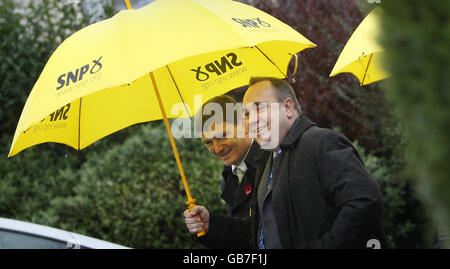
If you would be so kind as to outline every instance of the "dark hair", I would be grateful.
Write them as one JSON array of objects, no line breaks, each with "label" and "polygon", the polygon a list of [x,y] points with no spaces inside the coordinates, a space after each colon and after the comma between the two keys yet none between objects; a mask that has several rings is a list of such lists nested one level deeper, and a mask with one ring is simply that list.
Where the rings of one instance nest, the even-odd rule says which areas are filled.
[{"label": "dark hair", "polygon": [[[233,123],[236,127],[242,112],[241,108],[235,109],[238,103],[230,96],[225,94],[223,95],[214,97],[205,102],[195,116],[198,117],[195,123],[195,131],[201,134],[202,130],[203,130],[204,124],[207,120],[214,116],[216,112],[209,114],[203,113],[205,107],[209,104],[217,104],[221,107],[222,111],[221,118],[223,122]],[[233,104],[233,115],[232,119],[226,116],[229,111],[227,111],[227,104]]]},{"label": "dark hair", "polygon": [[294,102],[294,107],[295,109],[298,113],[300,115],[302,114],[301,107],[297,98],[294,90],[290,84],[284,80],[272,77],[250,77],[249,87],[259,82],[265,81],[269,81],[275,91],[274,91],[277,98],[279,102],[283,102],[286,98],[291,98]]}]

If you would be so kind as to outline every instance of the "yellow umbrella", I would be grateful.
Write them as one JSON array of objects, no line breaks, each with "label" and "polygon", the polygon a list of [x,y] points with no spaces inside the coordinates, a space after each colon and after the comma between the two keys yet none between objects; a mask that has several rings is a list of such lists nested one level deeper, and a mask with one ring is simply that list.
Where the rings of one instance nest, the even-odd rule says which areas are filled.
[{"label": "yellow umbrella", "polygon": [[382,59],[384,49],[375,41],[380,30],[380,24],[381,8],[378,7],[371,11],[363,21],[359,25],[350,38],[342,51],[330,75],[332,77],[338,74],[347,72],[352,73],[357,77],[361,85],[366,85],[385,78],[388,77],[387,72],[381,67],[381,57]]},{"label": "yellow umbrella", "polygon": [[187,111],[184,116],[194,115],[194,96],[201,95],[204,102],[213,97],[247,84],[250,76],[265,76],[286,77],[288,64],[293,55],[315,45],[290,27],[260,10],[238,2],[227,0],[159,0],[139,9],[121,11],[112,18],[93,24],[73,34],[58,47],[49,59],[27,100],[19,121],[11,147],[9,156],[13,156],[28,147],[45,142],[54,142],[66,144],[78,150],[82,149],[103,137],[134,124],[155,120],[164,119],[186,192],[190,208],[195,201],[191,196],[167,118],[181,117],[179,110],[168,110],[167,116],[164,108],[171,108],[174,104],[183,103]]}]

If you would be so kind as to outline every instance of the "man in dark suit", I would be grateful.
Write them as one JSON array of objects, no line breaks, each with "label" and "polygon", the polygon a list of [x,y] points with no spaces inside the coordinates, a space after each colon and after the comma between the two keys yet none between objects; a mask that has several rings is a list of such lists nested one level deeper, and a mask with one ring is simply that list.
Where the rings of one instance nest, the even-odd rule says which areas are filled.
[{"label": "man in dark suit", "polygon": [[274,78],[255,78],[250,81],[250,86],[244,97],[244,103],[250,134],[255,134],[257,142],[264,148],[273,152],[261,173],[257,194],[258,211],[253,219],[224,218],[210,213],[204,206],[193,207],[192,214],[200,214],[202,221],[192,218],[187,221],[190,232],[198,232],[204,227],[209,237],[222,242],[222,246],[227,248],[247,244],[254,248],[364,248],[370,243],[385,246],[384,234],[381,222],[383,205],[380,191],[376,182],[367,172],[356,150],[345,136],[332,130],[320,128],[302,113],[299,103],[291,86],[284,81]]},{"label": "man in dark suit", "polygon": [[[259,144],[250,139],[245,131],[244,121],[242,121],[243,109],[242,105],[236,103],[234,99],[227,95],[222,95],[211,99],[203,105],[201,110],[197,114],[195,129],[201,136],[202,141],[209,151],[212,154],[224,164],[221,184],[222,192],[221,197],[226,202],[229,216],[243,218],[251,216],[256,207],[253,197],[256,189],[255,184],[255,178],[257,173],[257,169],[263,166],[268,158],[269,152],[261,150]],[[200,240],[211,247],[219,247],[220,245],[213,240],[208,240],[208,235]]]},{"label": "man in dark suit", "polygon": [[[202,106],[202,110],[195,116],[202,118],[197,118],[196,131],[201,134],[201,140],[211,154],[224,163],[221,182],[222,192],[221,196],[227,204],[229,216],[240,217],[245,217],[251,215],[251,196],[255,189],[255,180],[254,180],[256,168],[260,163],[264,163],[268,156],[268,152],[264,153],[260,148],[259,145],[246,135],[242,119],[243,109],[234,99],[227,95],[222,95],[211,99]],[[240,124],[242,124],[242,132],[239,133]]]}]

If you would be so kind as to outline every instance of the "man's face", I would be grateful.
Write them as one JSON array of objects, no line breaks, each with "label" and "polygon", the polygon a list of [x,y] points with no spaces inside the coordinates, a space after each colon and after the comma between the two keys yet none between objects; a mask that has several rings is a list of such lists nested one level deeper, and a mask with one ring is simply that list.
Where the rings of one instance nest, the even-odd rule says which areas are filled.
[{"label": "man's face", "polygon": [[251,143],[251,139],[247,138],[237,138],[236,132],[237,134],[236,126],[232,123],[223,123],[222,126],[212,123],[209,130],[204,130],[202,134],[202,141],[210,152],[220,160],[227,166],[235,165],[239,165],[245,156],[248,150]]},{"label": "man's face", "polygon": [[268,150],[274,150],[279,147],[282,137],[289,129],[286,130],[288,125],[286,121],[287,119],[283,109],[281,109],[283,104],[279,103],[278,99],[275,95],[270,81],[260,81],[248,88],[243,100],[243,104],[245,108],[245,117],[250,137],[254,137],[256,134],[256,139],[261,148]]}]

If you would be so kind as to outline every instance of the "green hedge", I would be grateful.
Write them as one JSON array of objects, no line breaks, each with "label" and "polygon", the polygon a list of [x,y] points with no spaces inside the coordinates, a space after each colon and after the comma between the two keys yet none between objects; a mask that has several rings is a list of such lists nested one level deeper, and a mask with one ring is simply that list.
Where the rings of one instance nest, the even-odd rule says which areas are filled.
[{"label": "green hedge", "polygon": [[449,50],[450,38],[450,26],[449,22],[450,6],[450,1],[416,1],[398,0],[394,1],[383,1],[384,16],[382,22],[383,33],[380,37],[382,43],[386,50],[386,68],[391,74],[391,78],[386,81],[384,87],[388,99],[398,107],[397,115],[400,122],[404,125],[408,139],[407,156],[410,176],[415,178],[417,183],[417,190],[423,200],[430,208],[437,223],[450,231],[450,171],[448,167],[448,158],[450,150],[449,136],[450,116],[449,110],[450,104],[450,54]]},{"label": "green hedge", "polygon": [[41,210],[48,208],[51,200],[59,196],[64,197],[73,195],[73,189],[77,182],[75,179],[76,168],[78,161],[77,157],[69,158],[64,157],[67,150],[64,145],[50,144],[37,146],[27,150],[14,157],[7,159],[11,140],[9,136],[2,136],[0,142],[0,217],[4,217],[34,221],[34,215]]},{"label": "green hedge", "polygon": [[[91,151],[88,155],[87,160],[76,174],[78,184],[75,188],[75,195],[71,197],[57,198],[53,200],[49,209],[39,214],[40,222],[136,248],[195,248],[200,246],[188,232],[182,214],[186,207],[186,197],[164,125],[145,124],[135,127],[136,132],[123,143],[104,151]],[[178,139],[177,144],[193,196],[200,204],[207,205],[210,210],[226,213],[224,204],[220,199],[221,163],[211,156],[199,139]],[[61,175],[60,181],[66,180],[65,176]]]},{"label": "green hedge", "polygon": [[1,0],[0,5],[0,106],[0,135],[6,133],[13,135],[18,120],[28,95],[50,56],[59,44],[72,33],[86,25],[86,16],[80,5],[68,4],[58,0],[28,1],[28,4],[21,1],[7,1]]},{"label": "green hedge", "polygon": [[[427,233],[430,228],[429,219],[422,204],[413,190],[410,178],[405,175],[402,171],[405,165],[403,158],[397,159],[393,158],[389,159],[381,158],[369,153],[356,142],[353,143],[362,158],[366,168],[371,176],[378,182],[383,196],[384,208],[383,224],[386,236],[387,244],[387,248],[427,248],[432,246],[434,242],[434,234]],[[401,154],[401,146],[396,146],[396,158]]]}]

